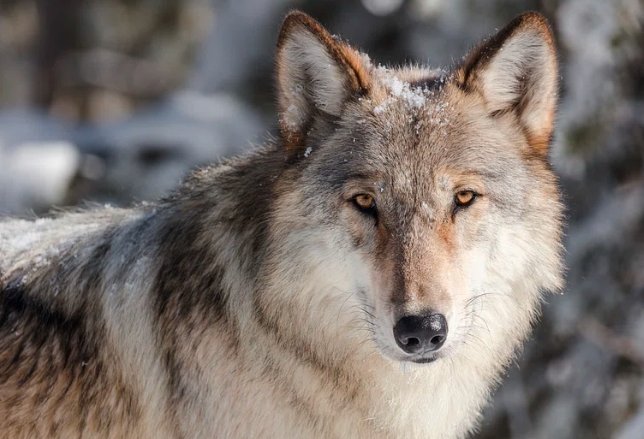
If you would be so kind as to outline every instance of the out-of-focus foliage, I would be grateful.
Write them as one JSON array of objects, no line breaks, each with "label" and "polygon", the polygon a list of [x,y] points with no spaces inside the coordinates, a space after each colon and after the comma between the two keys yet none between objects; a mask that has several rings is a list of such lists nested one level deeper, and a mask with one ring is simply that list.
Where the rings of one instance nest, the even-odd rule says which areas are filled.
[{"label": "out-of-focus foliage", "polygon": [[9,0],[0,2],[0,212],[18,214],[47,211],[52,205],[74,205],[86,200],[126,204],[134,200],[149,199],[167,192],[190,167],[245,149],[275,127],[272,75],[274,46],[281,18],[289,8],[300,7],[383,64],[399,64],[412,60],[437,66],[454,65],[469,47],[522,11],[535,8],[550,18],[558,40],[561,65],[562,97],[552,155],[554,168],[560,176],[568,209],[567,252],[568,274],[565,295],[548,297],[540,325],[488,408],[479,437],[546,438],[601,438],[638,439],[644,437],[644,24],[644,7],[640,0],[361,0],[266,0],[69,0],[64,7],[52,0]]}]

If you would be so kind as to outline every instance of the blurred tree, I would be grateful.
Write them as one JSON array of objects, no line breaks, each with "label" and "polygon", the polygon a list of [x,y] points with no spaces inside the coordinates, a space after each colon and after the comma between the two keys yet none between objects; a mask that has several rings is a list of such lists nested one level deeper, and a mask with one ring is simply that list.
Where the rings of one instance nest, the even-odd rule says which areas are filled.
[{"label": "blurred tree", "polygon": [[66,0],[63,4],[49,0],[16,0],[20,2],[35,1],[38,21],[38,34],[35,46],[32,102],[68,119],[83,121],[118,117],[127,114],[135,107],[161,98],[181,85],[192,63],[194,51],[210,24],[211,6],[207,0],[166,0],[160,1],[138,0]]},{"label": "blurred tree", "polygon": [[39,24],[39,33],[36,58],[36,71],[34,77],[34,100],[37,105],[47,108],[52,104],[55,92],[60,86],[61,78],[57,71],[57,66],[67,53],[77,51],[82,49],[81,25],[83,0],[66,0],[63,7],[60,3],[47,0],[36,0]]}]

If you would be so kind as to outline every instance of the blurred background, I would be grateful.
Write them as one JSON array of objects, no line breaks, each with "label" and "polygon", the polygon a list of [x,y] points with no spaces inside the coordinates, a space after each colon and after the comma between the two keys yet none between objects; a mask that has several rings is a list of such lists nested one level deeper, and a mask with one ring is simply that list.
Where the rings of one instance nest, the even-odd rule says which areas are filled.
[{"label": "blurred background", "polygon": [[122,205],[158,197],[172,188],[191,167],[246,150],[276,130],[272,72],[274,47],[281,19],[289,8],[301,8],[383,64],[399,64],[413,60],[439,67],[454,65],[468,48],[524,10],[539,10],[550,19],[558,40],[561,64],[562,98],[552,159],[565,194],[568,220],[566,241],[568,274],[565,295],[547,297],[543,318],[532,339],[494,396],[478,438],[644,438],[644,4],[639,0],[272,0],[0,0],[0,214],[27,216],[45,213],[54,206],[73,206],[89,201]]}]

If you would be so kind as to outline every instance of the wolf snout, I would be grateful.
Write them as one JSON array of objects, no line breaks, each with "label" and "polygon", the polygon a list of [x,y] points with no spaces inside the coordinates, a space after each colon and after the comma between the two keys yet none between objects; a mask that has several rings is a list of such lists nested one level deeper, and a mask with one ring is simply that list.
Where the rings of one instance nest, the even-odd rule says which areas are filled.
[{"label": "wolf snout", "polygon": [[400,318],[394,327],[393,331],[396,342],[401,349],[406,352],[411,354],[420,353],[428,353],[438,350],[444,343],[447,337],[448,329],[447,322],[443,314],[430,312],[419,315],[410,315]]}]

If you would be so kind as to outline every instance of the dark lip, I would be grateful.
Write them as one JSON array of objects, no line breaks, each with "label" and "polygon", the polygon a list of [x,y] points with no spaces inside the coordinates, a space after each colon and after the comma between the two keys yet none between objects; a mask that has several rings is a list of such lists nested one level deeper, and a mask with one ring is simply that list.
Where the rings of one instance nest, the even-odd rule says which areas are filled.
[{"label": "dark lip", "polygon": [[437,360],[440,357],[435,356],[431,357],[414,359],[409,360],[411,361],[418,364],[424,364],[431,363]]}]

